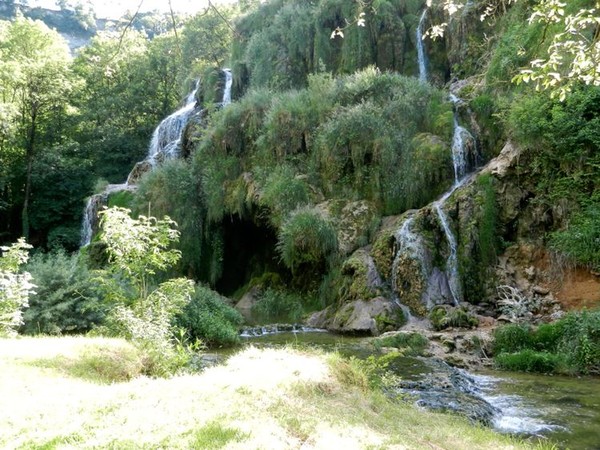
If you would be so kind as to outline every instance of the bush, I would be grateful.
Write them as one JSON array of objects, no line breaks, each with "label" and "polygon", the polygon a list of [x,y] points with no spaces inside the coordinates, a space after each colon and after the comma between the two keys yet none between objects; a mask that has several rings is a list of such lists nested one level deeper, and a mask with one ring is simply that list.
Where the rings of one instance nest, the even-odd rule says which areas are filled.
[{"label": "bush", "polygon": [[[553,323],[541,325],[536,329],[526,325],[508,325],[498,328],[494,334],[494,351],[498,365],[509,370],[519,370],[549,372],[580,373],[600,373],[600,310],[568,313],[562,320]],[[528,362],[529,357],[532,361]]]},{"label": "bush", "polygon": [[238,328],[243,321],[242,317],[238,311],[226,304],[224,300],[219,294],[204,286],[198,285],[190,302],[177,317],[176,321],[178,325],[186,329],[192,339],[197,339],[210,346],[229,346],[239,343],[239,333]]},{"label": "bush", "polygon": [[497,328],[494,332],[494,354],[507,353],[513,353],[531,347],[532,343],[531,334],[531,327],[523,324],[510,324]]},{"label": "bush", "polygon": [[68,255],[60,251],[55,253],[37,254],[32,257],[27,267],[32,276],[36,287],[35,291],[30,297],[30,306],[23,314],[24,323],[20,331],[27,334],[48,334],[85,333],[103,321],[107,306],[103,304],[97,282],[92,274],[81,260],[78,255]]},{"label": "bush", "polygon": [[336,231],[331,223],[323,217],[322,213],[317,208],[303,207],[294,211],[283,225],[279,233],[277,247],[284,264],[293,271],[303,264],[315,267],[319,267],[333,258],[338,253],[338,244]]},{"label": "bush", "polygon": [[566,256],[570,260],[576,263],[586,266],[595,271],[600,271],[600,203],[595,203],[590,205],[583,211],[573,216],[568,228],[564,230],[553,233],[551,239],[551,246],[556,250]]},{"label": "bush", "polygon": [[531,349],[527,349],[516,353],[501,353],[495,357],[495,362],[498,367],[506,370],[543,373],[564,372],[565,361],[563,355],[546,352],[537,352]]},{"label": "bush", "polygon": [[304,206],[309,203],[308,189],[305,181],[297,177],[292,168],[288,166],[280,166],[274,169],[266,180],[262,191],[261,204],[270,208],[270,219],[274,226],[280,226],[283,219],[288,216],[290,212],[299,207]]}]

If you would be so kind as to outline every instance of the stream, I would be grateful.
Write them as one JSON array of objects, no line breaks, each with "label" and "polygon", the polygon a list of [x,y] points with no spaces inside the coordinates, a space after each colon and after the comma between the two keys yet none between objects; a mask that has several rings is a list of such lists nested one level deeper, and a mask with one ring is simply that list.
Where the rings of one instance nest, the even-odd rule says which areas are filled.
[{"label": "stream", "polygon": [[[403,380],[395,393],[420,407],[457,412],[473,420],[490,426],[500,432],[518,435],[528,438],[547,438],[559,448],[600,450],[600,379],[591,377],[569,377],[494,371],[471,373],[451,367],[438,359],[400,356],[392,361],[389,368]],[[328,351],[337,351],[346,356],[365,358],[377,352],[367,338],[336,335],[325,331],[296,326],[269,326],[247,330],[241,335],[244,345],[253,345],[259,347],[277,347],[291,344],[318,348]]]}]

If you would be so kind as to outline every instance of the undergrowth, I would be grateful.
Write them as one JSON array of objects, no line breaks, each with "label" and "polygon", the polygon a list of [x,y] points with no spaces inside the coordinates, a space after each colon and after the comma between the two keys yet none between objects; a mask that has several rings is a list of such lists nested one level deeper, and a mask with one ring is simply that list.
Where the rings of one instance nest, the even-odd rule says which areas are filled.
[{"label": "undergrowth", "polygon": [[494,334],[494,347],[495,361],[499,368],[510,370],[549,373],[580,374],[600,374],[600,310],[584,311],[570,313],[560,320],[550,324],[543,324],[536,328],[526,324],[514,325],[507,325],[496,330]]}]

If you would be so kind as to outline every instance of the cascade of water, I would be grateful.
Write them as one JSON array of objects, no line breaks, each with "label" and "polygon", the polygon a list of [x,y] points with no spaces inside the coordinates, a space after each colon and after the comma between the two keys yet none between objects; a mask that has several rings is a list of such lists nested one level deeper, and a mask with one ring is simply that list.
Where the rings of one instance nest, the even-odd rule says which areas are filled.
[{"label": "cascade of water", "polygon": [[458,305],[462,299],[458,268],[457,247],[457,241],[449,224],[449,219],[443,209],[444,203],[456,189],[463,185],[466,181],[469,168],[467,160],[467,144],[475,142],[473,136],[464,128],[459,125],[458,119],[457,106],[461,100],[451,93],[449,97],[454,106],[454,132],[452,146],[452,156],[454,172],[454,183],[450,190],[445,193],[442,197],[433,204],[435,210],[447,240],[449,247],[449,254],[446,263],[446,271],[449,286],[453,299],[455,305]]},{"label": "cascade of water", "polygon": [[231,70],[229,69],[223,69],[224,73],[225,73],[226,79],[222,102],[221,103],[222,106],[225,106],[231,103],[231,91],[233,79]]},{"label": "cascade of water", "polygon": [[82,222],[80,245],[82,247],[89,245],[95,231],[94,227],[100,207],[104,205],[105,201],[104,197],[104,193],[93,195],[89,197],[84,211],[84,216]]},{"label": "cascade of water", "polygon": [[455,180],[455,185],[459,183],[467,175],[469,168],[468,161],[467,148],[468,144],[474,142],[474,138],[468,130],[459,125],[457,108],[456,107],[461,100],[451,93],[449,97],[454,106],[454,115],[453,119],[454,127],[452,146],[452,155]]},{"label": "cascade of water", "polygon": [[425,51],[423,39],[423,28],[426,15],[428,11],[426,7],[423,11],[420,18],[416,32],[416,38],[417,52],[419,72],[419,80],[423,82],[427,82],[427,64]]},{"label": "cascade of water", "polygon": [[186,97],[184,105],[178,110],[164,119],[155,129],[149,146],[147,160],[155,167],[158,154],[162,155],[167,159],[176,158],[180,156],[182,136],[188,121],[194,110],[196,105],[196,94],[199,87],[199,82],[197,81],[193,91]]},{"label": "cascade of water", "polygon": [[89,245],[93,236],[97,232],[98,222],[98,213],[107,203],[108,197],[111,193],[123,191],[127,190],[130,191],[134,190],[135,188],[124,183],[125,184],[111,184],[107,185],[103,192],[90,196],[87,201],[82,222],[80,243],[81,247]]},{"label": "cascade of water", "polygon": [[435,210],[443,229],[449,246],[449,254],[446,263],[446,274],[448,278],[448,283],[453,299],[454,305],[457,306],[462,299],[460,285],[458,268],[457,249],[457,241],[450,227],[448,218],[442,207],[447,198],[450,196],[459,185],[455,184],[453,188],[449,191],[439,200],[433,204]]},{"label": "cascade of water", "polygon": [[[125,183],[116,185],[108,185],[104,192],[94,195],[89,198],[83,215],[81,235],[81,246],[89,245],[97,227],[98,217],[98,212],[106,203],[109,194],[114,192],[135,189],[134,182],[129,183],[129,179],[137,179],[140,173],[147,171],[148,167],[143,167],[136,177],[132,177],[133,173],[137,167],[150,164],[150,169],[156,165],[158,156],[168,159],[175,158],[180,155],[182,137],[186,126],[196,107],[196,95],[199,88],[199,81],[195,82],[194,88],[186,97],[183,106],[163,120],[155,129],[150,143],[146,160],[137,164]],[[231,73],[228,69],[226,71],[229,89],[227,93],[227,85],[222,104],[230,103],[231,99],[230,95],[231,85]]]}]

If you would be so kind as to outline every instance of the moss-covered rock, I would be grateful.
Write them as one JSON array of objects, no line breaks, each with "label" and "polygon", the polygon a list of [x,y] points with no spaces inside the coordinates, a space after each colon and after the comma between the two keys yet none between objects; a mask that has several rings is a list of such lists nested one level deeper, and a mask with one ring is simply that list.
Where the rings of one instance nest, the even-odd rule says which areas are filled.
[{"label": "moss-covered rock", "polygon": [[383,287],[383,283],[371,257],[363,248],[356,252],[342,264],[341,273],[341,280],[338,301],[341,303],[357,300],[368,300],[381,295]]},{"label": "moss-covered rock", "polygon": [[392,267],[395,254],[395,233],[402,221],[402,216],[390,216],[383,218],[381,226],[374,240],[370,253],[374,261],[376,267],[378,271],[384,279],[390,279],[392,274]]},{"label": "moss-covered rock", "polygon": [[324,328],[339,333],[380,335],[383,332],[395,330],[402,326],[407,321],[401,309],[384,297],[377,297],[368,301],[358,300],[346,303],[336,310],[332,307],[311,316],[308,321],[308,325],[320,328]]}]

